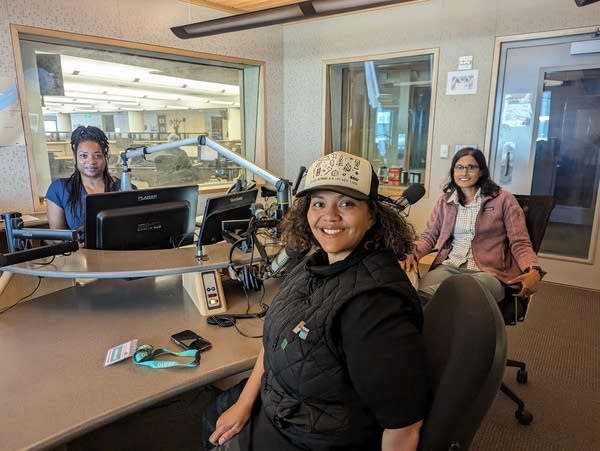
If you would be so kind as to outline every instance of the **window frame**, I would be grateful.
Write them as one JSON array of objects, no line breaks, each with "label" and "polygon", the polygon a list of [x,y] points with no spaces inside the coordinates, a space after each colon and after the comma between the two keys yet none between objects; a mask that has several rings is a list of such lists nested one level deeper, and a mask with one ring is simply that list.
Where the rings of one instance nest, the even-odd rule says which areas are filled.
[{"label": "window frame", "polygon": [[[437,83],[439,68],[439,48],[423,48],[425,49],[412,50],[379,54],[368,54],[360,56],[336,58],[324,60],[322,65],[324,90],[323,101],[323,132],[324,130],[323,143],[324,153],[327,154],[340,149],[333,149],[333,136],[331,102],[331,89],[329,75],[329,66],[342,64],[361,63],[368,61],[378,61],[430,55],[432,60],[431,65],[431,89],[430,108],[428,118],[427,144],[426,148],[425,167],[423,170],[423,177],[420,182],[425,186],[429,186],[430,180],[433,143],[433,135],[435,111],[437,96]],[[399,195],[406,187],[406,185],[400,186],[386,185],[379,186],[380,193],[387,195]]]},{"label": "window frame", "polygon": [[[21,54],[21,39],[31,36],[50,43],[66,43],[87,48],[101,48],[108,49],[113,48],[117,51],[132,52],[140,56],[157,57],[162,56],[175,62],[180,58],[183,62],[196,61],[206,61],[227,67],[250,66],[254,70],[258,70],[256,100],[256,121],[250,124],[243,120],[241,124],[243,137],[245,134],[245,141],[252,141],[253,155],[247,158],[258,165],[262,164],[266,161],[265,130],[265,73],[266,63],[262,61],[230,56],[213,54],[184,49],[97,36],[88,35],[14,24],[10,24],[13,52],[15,64],[18,94],[21,101],[21,113],[23,124],[25,143],[32,193],[34,211],[42,211],[46,208],[43,204],[43,196],[39,196],[38,170],[33,147],[34,138],[31,129],[29,106],[27,102],[26,85]],[[200,187],[202,192],[220,191],[220,189]],[[245,102],[246,98],[242,92],[240,102]]]}]

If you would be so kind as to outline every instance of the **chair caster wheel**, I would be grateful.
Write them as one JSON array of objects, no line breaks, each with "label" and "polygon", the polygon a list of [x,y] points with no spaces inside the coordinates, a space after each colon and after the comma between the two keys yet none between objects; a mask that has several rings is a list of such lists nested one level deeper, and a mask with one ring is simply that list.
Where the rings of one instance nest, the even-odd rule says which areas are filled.
[{"label": "chair caster wheel", "polygon": [[528,411],[524,409],[523,410],[519,410],[515,411],[515,416],[519,423],[519,424],[524,425],[528,425],[532,422],[533,418],[533,415]]},{"label": "chair caster wheel", "polygon": [[521,369],[519,369],[517,373],[516,378],[517,382],[521,384],[526,384],[528,380],[528,375],[527,370]]}]

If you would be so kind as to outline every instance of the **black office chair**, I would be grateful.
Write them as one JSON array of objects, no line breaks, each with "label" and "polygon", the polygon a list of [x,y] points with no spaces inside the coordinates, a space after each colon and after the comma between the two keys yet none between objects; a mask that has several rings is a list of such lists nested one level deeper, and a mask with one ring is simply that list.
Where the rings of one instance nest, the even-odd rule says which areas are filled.
[{"label": "black office chair", "polygon": [[[526,224],[534,252],[538,253],[548,224],[551,212],[554,207],[554,197],[545,195],[515,195],[525,214]],[[514,325],[524,320],[528,306],[533,296],[521,298],[514,295],[518,288],[506,286],[506,296],[498,305],[501,311],[506,325]],[[518,405],[514,415],[520,424],[527,425],[532,422],[533,416],[525,407],[523,400],[503,382],[499,389]],[[525,362],[511,359],[507,359],[506,366],[518,368],[516,378],[517,382],[522,384],[527,383],[528,375]]]},{"label": "black office chair", "polygon": [[419,449],[424,451],[467,450],[485,415],[496,396],[503,376],[506,356],[506,329],[496,302],[488,291],[481,286],[478,281],[467,275],[456,275],[443,282],[433,297],[424,308],[424,327],[423,331],[433,391],[433,403],[422,428]]}]

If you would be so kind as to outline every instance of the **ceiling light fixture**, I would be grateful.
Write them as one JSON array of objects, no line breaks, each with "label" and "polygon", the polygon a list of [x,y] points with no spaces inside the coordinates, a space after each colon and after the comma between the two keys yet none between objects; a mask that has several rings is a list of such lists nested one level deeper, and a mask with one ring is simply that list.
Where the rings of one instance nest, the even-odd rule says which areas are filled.
[{"label": "ceiling light fixture", "polygon": [[70,81],[75,82],[73,78],[75,76],[92,78],[97,81],[116,81],[126,83],[133,83],[159,87],[176,88],[183,88],[210,93],[225,93],[231,95],[239,95],[239,86],[227,84],[162,75],[150,68],[103,61],[66,55],[61,55],[61,64],[63,71],[63,77],[66,82]]},{"label": "ceiling light fixture", "polygon": [[171,31],[179,38],[186,39],[213,35],[285,23],[318,17],[372,8],[407,2],[411,0],[312,0],[289,5],[265,9],[253,12],[241,14],[180,26],[172,27]]}]

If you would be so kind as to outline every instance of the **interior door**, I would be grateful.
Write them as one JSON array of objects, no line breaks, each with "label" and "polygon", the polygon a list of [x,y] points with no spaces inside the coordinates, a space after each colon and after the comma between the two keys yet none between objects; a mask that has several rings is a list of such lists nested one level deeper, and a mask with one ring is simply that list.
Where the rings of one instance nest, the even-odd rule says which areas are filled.
[{"label": "interior door", "polygon": [[541,250],[544,253],[589,261],[593,258],[597,220],[600,140],[600,44],[597,51],[581,54],[573,52],[573,43],[590,41],[590,36],[577,35],[563,38],[545,39],[509,43],[504,50],[504,77],[496,101],[499,107],[496,131],[492,147],[495,151],[492,160],[493,176],[502,186],[516,194],[554,194],[556,202]]},{"label": "interior door", "polygon": [[[496,101],[490,160],[493,177],[503,187],[516,194],[553,194],[557,205],[552,214],[540,252],[542,256],[580,264],[595,265],[600,220],[598,191],[600,178],[600,39],[590,34],[502,43],[500,69]],[[600,281],[592,282],[593,288],[600,288]]]},{"label": "interior door", "polygon": [[[600,69],[590,70],[571,70],[546,73],[545,80],[564,81],[552,88],[553,106],[550,111],[548,122],[548,134],[552,139],[547,158],[544,158],[544,139],[539,139],[538,145],[540,156],[536,155],[534,170],[534,180],[544,178],[549,167],[541,162],[553,158],[554,174],[549,174],[554,181],[551,192],[555,195],[556,203],[547,232],[548,236],[541,250],[551,253],[585,259],[590,259],[591,247],[598,193],[600,136]],[[538,187],[535,183],[532,188],[532,193],[537,195]],[[585,90],[590,83],[594,85],[591,90]]]}]

